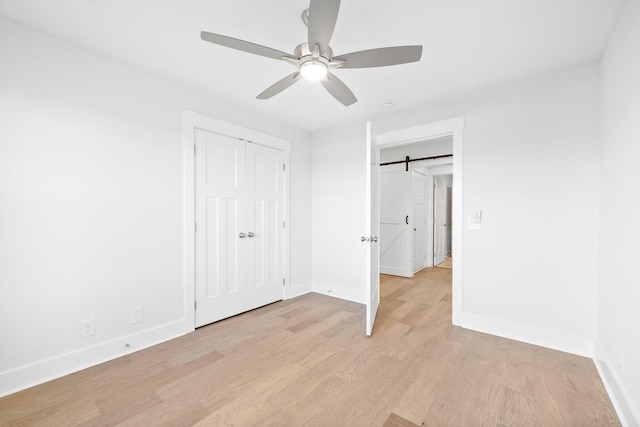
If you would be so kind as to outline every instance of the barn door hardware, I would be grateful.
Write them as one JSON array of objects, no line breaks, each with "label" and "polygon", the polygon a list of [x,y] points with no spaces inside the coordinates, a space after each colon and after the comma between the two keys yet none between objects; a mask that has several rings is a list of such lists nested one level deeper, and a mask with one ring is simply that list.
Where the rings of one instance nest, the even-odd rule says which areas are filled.
[{"label": "barn door hardware", "polygon": [[380,166],[384,166],[389,165],[405,163],[405,170],[409,172],[409,163],[411,162],[423,160],[429,160],[450,157],[454,157],[452,156],[454,155],[451,154],[447,155],[442,155],[412,159],[408,156],[405,157],[405,160],[395,161],[383,163],[380,163]]}]

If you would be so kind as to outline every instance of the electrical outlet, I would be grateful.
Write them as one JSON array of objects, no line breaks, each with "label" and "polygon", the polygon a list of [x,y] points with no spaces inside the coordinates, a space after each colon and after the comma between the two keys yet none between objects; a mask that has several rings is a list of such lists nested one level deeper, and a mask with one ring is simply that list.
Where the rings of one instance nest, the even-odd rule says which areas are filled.
[{"label": "electrical outlet", "polygon": [[95,318],[90,318],[92,319],[88,319],[81,321],[81,338],[83,338],[95,335]]},{"label": "electrical outlet", "polygon": [[140,305],[140,307],[135,307],[131,309],[131,318],[130,320],[132,324],[138,323],[142,322],[143,318],[143,309]]}]

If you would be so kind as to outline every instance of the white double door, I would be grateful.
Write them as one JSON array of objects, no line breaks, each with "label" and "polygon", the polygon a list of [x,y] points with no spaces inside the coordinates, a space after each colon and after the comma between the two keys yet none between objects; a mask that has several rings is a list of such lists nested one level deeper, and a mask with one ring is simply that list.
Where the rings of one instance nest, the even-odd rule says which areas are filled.
[{"label": "white double door", "polygon": [[196,129],[195,148],[196,242],[195,319],[196,327],[217,321],[282,299],[284,290],[284,154],[281,150]]}]

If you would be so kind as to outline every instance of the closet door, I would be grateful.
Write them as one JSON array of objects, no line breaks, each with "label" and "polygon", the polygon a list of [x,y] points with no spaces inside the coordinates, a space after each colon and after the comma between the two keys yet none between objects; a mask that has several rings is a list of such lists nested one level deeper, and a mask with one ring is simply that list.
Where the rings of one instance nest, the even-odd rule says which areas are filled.
[{"label": "closet door", "polygon": [[245,289],[246,255],[246,237],[242,237],[242,233],[246,234],[245,211],[245,143],[239,140],[196,129],[195,189],[196,201],[196,278],[195,282],[196,304],[196,327],[204,325],[236,314],[245,310],[246,304]]},{"label": "closet door", "polygon": [[247,310],[283,299],[284,260],[284,174],[283,168],[284,158],[283,151],[251,143],[246,144],[246,195],[247,217],[247,269],[246,284]]}]

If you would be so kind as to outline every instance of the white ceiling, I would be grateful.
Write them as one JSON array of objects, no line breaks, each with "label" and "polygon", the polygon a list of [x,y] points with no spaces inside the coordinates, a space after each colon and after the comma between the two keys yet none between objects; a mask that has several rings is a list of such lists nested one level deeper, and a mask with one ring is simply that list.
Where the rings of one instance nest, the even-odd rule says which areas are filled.
[{"label": "white ceiling", "polygon": [[308,0],[0,0],[0,14],[102,53],[194,86],[221,99],[307,131],[314,131],[383,114],[382,103],[391,102],[395,111],[454,94],[599,58],[625,0],[343,0],[331,45],[336,55],[378,47],[418,44],[424,45],[422,60],[418,63],[372,69],[335,70],[335,74],[349,86],[360,101],[347,108],[332,98],[318,83],[302,81],[268,101],[256,100],[254,96],[295,69],[284,62],[236,51],[201,41],[199,35],[204,30],[246,40],[287,52],[306,40],[306,29],[299,16],[308,6]]}]

